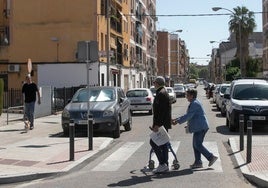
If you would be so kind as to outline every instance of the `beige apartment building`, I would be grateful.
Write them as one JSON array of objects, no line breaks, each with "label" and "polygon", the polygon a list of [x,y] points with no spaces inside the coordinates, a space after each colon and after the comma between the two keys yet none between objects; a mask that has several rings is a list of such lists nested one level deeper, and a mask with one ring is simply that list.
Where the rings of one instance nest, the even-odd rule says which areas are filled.
[{"label": "beige apartment building", "polygon": [[167,31],[157,31],[158,38],[157,45],[157,61],[158,75],[165,77],[168,86],[173,86],[174,83],[178,83],[187,81],[187,74],[189,66],[189,56],[187,48],[185,42],[179,38],[178,34],[174,34]]},{"label": "beige apartment building", "polygon": [[[46,0],[25,0],[21,1],[9,0],[0,0],[0,11],[4,13],[0,18],[0,78],[4,78],[5,84],[9,88],[19,88],[27,73],[27,59],[31,58],[33,65],[32,75],[35,82],[39,83],[49,83],[53,86],[54,81],[60,79],[69,79],[68,71],[64,68],[64,72],[54,73],[58,76],[52,80],[53,71],[47,73],[47,78],[40,77],[41,69],[50,65],[56,66],[73,65],[80,66],[86,62],[78,62],[77,57],[77,45],[78,41],[97,41],[99,58],[98,65],[93,67],[93,72],[98,72],[98,78],[90,77],[90,79],[96,79],[93,85],[109,85],[120,86],[126,90],[131,87],[147,87],[156,75],[156,29],[155,22],[156,0],[66,0],[62,1]],[[81,75],[73,75],[74,79]],[[106,57],[109,50],[109,58]],[[108,12],[106,6],[108,1]],[[85,81],[83,76],[81,82]]]}]

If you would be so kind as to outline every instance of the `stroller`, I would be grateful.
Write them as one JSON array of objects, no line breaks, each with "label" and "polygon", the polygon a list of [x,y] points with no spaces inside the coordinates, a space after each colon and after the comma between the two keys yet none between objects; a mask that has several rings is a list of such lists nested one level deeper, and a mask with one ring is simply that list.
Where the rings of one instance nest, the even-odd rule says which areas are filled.
[{"label": "stroller", "polygon": [[[166,143],[169,151],[170,152],[172,153],[174,158],[172,166],[174,170],[178,170],[180,167],[180,165],[178,161],[175,153],[172,147],[170,142],[168,142]],[[149,156],[149,161],[148,166],[150,170],[153,170],[155,167],[155,163],[153,159],[152,161],[152,155],[154,152],[155,151],[151,148]]]}]

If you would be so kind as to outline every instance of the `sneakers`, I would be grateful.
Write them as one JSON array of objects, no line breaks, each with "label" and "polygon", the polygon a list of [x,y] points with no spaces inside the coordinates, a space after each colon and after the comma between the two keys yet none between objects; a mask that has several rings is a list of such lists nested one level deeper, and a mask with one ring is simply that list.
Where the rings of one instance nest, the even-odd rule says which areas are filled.
[{"label": "sneakers", "polygon": [[192,169],[203,168],[203,164],[197,164],[193,163],[195,164],[190,165],[191,170]]},{"label": "sneakers", "polygon": [[162,164],[158,166],[153,172],[154,173],[160,173],[169,171],[169,167],[165,164]]},{"label": "sneakers", "polygon": [[208,167],[209,165],[209,167],[213,165],[218,158],[219,157],[213,156],[209,162]]},{"label": "sneakers", "polygon": [[31,125],[30,130],[33,130],[35,128],[32,126]]}]

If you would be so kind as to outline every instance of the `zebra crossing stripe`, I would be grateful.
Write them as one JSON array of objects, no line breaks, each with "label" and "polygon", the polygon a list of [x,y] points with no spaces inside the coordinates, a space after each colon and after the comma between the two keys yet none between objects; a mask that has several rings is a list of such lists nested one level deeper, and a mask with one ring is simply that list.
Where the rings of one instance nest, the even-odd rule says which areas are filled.
[{"label": "zebra crossing stripe", "polygon": [[[208,150],[209,151],[214,155],[218,157],[217,161],[210,167],[209,168],[213,169],[213,172],[223,172],[221,164],[221,161],[220,156],[218,151],[217,142],[213,142],[211,141],[209,142],[204,142],[203,144]],[[209,160],[208,162],[207,160],[202,154],[201,159],[203,162],[203,167],[208,167]],[[206,172],[204,171],[197,171],[200,172]]]},{"label": "zebra crossing stripe", "polygon": [[136,150],[142,146],[144,142],[127,142],[112,154],[90,171],[115,171],[119,169],[123,164]]}]

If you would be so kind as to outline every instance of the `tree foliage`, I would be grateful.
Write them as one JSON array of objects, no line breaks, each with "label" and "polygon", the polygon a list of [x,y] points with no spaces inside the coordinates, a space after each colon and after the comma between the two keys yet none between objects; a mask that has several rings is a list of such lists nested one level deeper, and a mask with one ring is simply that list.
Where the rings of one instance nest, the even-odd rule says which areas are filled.
[{"label": "tree foliage", "polygon": [[254,13],[243,6],[239,7],[239,6],[233,9],[233,14],[231,14],[229,24],[229,28],[230,32],[235,33],[236,39],[237,48],[236,55],[237,58],[240,58],[241,62],[241,74],[243,77],[248,76],[246,73],[248,68],[247,67],[247,63],[249,60],[249,40],[248,40],[250,33],[251,35],[256,27],[256,23],[254,17]]}]

